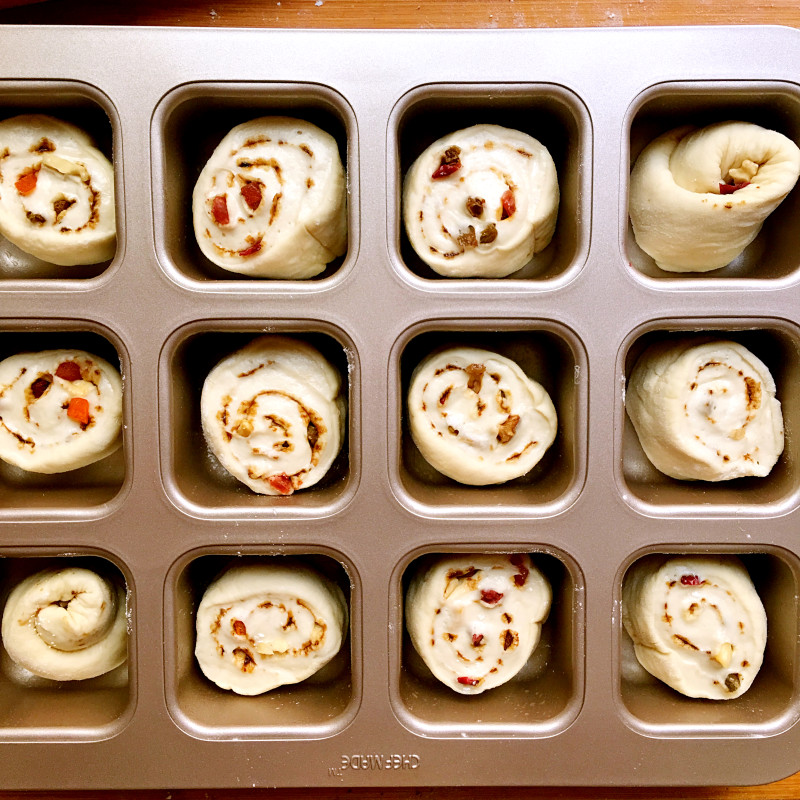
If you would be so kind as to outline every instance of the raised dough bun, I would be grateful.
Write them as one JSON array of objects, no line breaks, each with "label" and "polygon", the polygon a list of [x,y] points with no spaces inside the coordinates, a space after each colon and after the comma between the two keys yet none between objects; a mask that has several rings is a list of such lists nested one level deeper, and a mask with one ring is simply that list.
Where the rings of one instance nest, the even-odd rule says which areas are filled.
[{"label": "raised dough bun", "polygon": [[88,135],[73,125],[45,115],[23,115],[0,121],[0,233],[22,250],[45,261],[62,266],[93,264],[112,259],[116,248],[116,230],[113,168],[107,158],[96,148]]},{"label": "raised dough bun", "polygon": [[125,662],[127,658],[127,635],[126,596],[123,588],[112,584],[94,572],[83,568],[70,567],[40,571],[13,587],[5,606],[2,621],[2,639],[6,652],[13,661],[38,676],[57,681],[82,680],[102,675]]},{"label": "raised dough bun", "polygon": [[332,659],[340,650],[347,626],[348,614],[345,598],[338,586],[317,572],[297,562],[277,558],[269,561],[232,567],[208,587],[199,605],[196,618],[196,658],[205,676],[219,687],[243,695],[257,695],[283,685],[297,683],[314,674]]},{"label": "raised dough bun", "polygon": [[406,231],[412,246],[421,259],[439,274],[449,277],[504,277],[520,269],[549,244],[555,231],[559,202],[559,189],[555,165],[547,149],[533,137],[516,130],[488,124],[480,124],[450,134],[435,142],[420,155],[406,175],[403,190],[403,212]]},{"label": "raised dough bun", "polygon": [[526,474],[538,463],[555,438],[557,430],[557,414],[549,395],[541,385],[527,376],[515,362],[496,353],[469,347],[457,347],[434,353],[422,361],[413,372],[408,393],[408,416],[411,435],[421,454],[438,471],[462,484],[483,485],[503,483]]},{"label": "raised dough bun", "polygon": [[311,487],[325,475],[335,460],[343,442],[346,411],[345,399],[340,395],[341,381],[339,373],[318,350],[303,341],[277,335],[263,335],[219,362],[205,379],[201,397],[201,419],[204,435],[211,451],[230,474],[259,494],[288,495],[298,489]]},{"label": "raised dough bun", "polygon": [[690,697],[727,700],[738,697],[750,688],[762,664],[767,634],[767,620],[763,605],[743,564],[735,556],[648,556],[637,561],[626,573],[622,591],[622,622],[633,642],[637,659],[647,671],[677,691]]},{"label": "raised dough bun", "polygon": [[523,668],[539,642],[541,627],[549,612],[552,596],[550,585],[527,555],[458,554],[439,558],[413,576],[405,600],[406,625],[414,647],[437,679],[456,692],[471,695],[478,694],[507,682]]},{"label": "raised dough bun", "polygon": [[693,337],[683,337],[677,340],[665,340],[648,348],[636,362],[627,385],[625,405],[645,454],[658,470],[673,478],[687,480],[723,481],[746,476],[767,476],[780,456],[784,446],[783,419],[774,381],[766,365],[745,347],[733,341],[703,341]]},{"label": "raised dough bun", "polygon": [[332,136],[311,123],[287,117],[264,117],[236,126],[224,137],[201,172],[193,192],[192,209],[195,235],[202,252],[211,262],[226,270],[255,277],[290,279],[310,278],[322,272],[327,264],[346,251],[347,236],[345,175],[336,143]]},{"label": "raised dough bun", "polygon": [[629,212],[637,245],[663,270],[674,272],[704,272],[724,267],[735,259],[757,236],[765,219],[791,191],[800,173],[800,149],[784,135],[747,122],[721,122],[699,129],[689,126],[677,128],[658,137],[641,152],[632,170],[630,182]]},{"label": "raised dough bun", "polygon": [[118,370],[102,358],[80,350],[60,349],[14,355],[0,362],[0,459],[30,472],[49,474],[65,472],[91,464],[115,452],[122,445],[122,380]]}]

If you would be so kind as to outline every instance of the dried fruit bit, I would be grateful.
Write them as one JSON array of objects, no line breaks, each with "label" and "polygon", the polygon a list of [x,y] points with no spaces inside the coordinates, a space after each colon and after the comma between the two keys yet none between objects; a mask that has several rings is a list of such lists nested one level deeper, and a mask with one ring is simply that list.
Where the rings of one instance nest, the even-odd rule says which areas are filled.
[{"label": "dried fruit bit", "polygon": [[15,187],[19,193],[24,196],[30,195],[36,188],[38,176],[38,169],[20,175],[15,183]]},{"label": "dried fruit bit", "polygon": [[725,685],[726,689],[730,692],[735,692],[740,688],[741,684],[741,675],[738,673],[729,673],[725,680]]},{"label": "dried fruit bit", "polygon": [[254,254],[260,251],[262,244],[262,240],[260,238],[248,247],[242,250],[238,251],[238,255],[243,256],[249,256]]},{"label": "dried fruit bit", "polygon": [[232,626],[234,633],[239,636],[246,636],[247,634],[245,623],[240,620],[232,620]]},{"label": "dried fruit bit", "polygon": [[491,223],[483,229],[480,235],[479,242],[481,244],[490,244],[496,240],[497,236],[497,229],[495,223]]},{"label": "dried fruit bit", "polygon": [[482,602],[488,605],[494,605],[498,603],[503,597],[503,593],[498,592],[494,590],[481,590],[481,602]]},{"label": "dried fruit bit", "polygon": [[479,679],[471,678],[463,676],[457,678],[458,683],[464,685],[471,686],[475,686],[479,684]]},{"label": "dried fruit bit", "polygon": [[484,634],[473,634],[472,639],[472,643],[473,647],[477,647],[482,645],[484,637]]},{"label": "dried fruit bit", "polygon": [[744,182],[735,184],[719,183],[719,190],[720,194],[724,195],[731,194],[746,186],[750,185],[750,182]]},{"label": "dried fruit bit", "polygon": [[271,476],[267,479],[270,486],[281,494],[284,495],[289,495],[293,493],[294,489],[291,479],[285,474],[280,474]]},{"label": "dried fruit bit", "polygon": [[66,381],[73,382],[81,379],[81,369],[79,364],[73,361],[65,361],[58,365],[55,373],[56,377]]},{"label": "dried fruit bit", "polygon": [[256,210],[262,202],[262,193],[261,186],[255,182],[248,182],[242,186],[240,192],[248,207],[252,210]]},{"label": "dried fruit bit", "polygon": [[469,197],[466,202],[466,209],[471,216],[475,218],[480,218],[483,213],[485,205],[485,201],[483,198],[473,197]]},{"label": "dried fruit bit", "polygon": [[696,586],[701,584],[700,578],[696,575],[692,575],[688,574],[681,576],[680,581],[682,585],[692,586]]},{"label": "dried fruit bit", "polygon": [[82,425],[86,425],[90,422],[89,407],[89,403],[87,399],[78,397],[70,399],[67,409],[67,416]]},{"label": "dried fruit bit", "polygon": [[524,565],[524,557],[520,554],[514,554],[510,556],[510,561],[518,570],[517,574],[513,575],[513,580],[516,586],[521,587],[525,585],[530,570]]},{"label": "dried fruit bit", "polygon": [[442,155],[439,167],[432,174],[432,179],[439,179],[447,177],[457,171],[461,168],[460,155],[461,149],[455,145],[446,149],[444,154]]},{"label": "dried fruit bit", "polygon": [[515,200],[513,192],[510,189],[505,191],[501,197],[502,210],[501,219],[502,220],[509,218],[515,213],[516,209]]},{"label": "dried fruit bit", "polygon": [[47,378],[42,377],[37,379],[31,384],[30,389],[31,393],[35,399],[40,398],[51,384],[51,380]]},{"label": "dried fruit bit", "polygon": [[229,225],[230,219],[227,204],[227,200],[225,195],[218,195],[213,198],[212,203],[212,214],[216,223],[219,225]]}]

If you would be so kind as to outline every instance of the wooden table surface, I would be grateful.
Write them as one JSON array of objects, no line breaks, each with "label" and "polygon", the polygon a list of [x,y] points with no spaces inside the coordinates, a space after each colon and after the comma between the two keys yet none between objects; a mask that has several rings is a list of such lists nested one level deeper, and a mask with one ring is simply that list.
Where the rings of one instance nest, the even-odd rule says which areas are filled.
[{"label": "wooden table surface", "polygon": [[[42,3],[29,0],[0,0],[0,24],[153,25],[216,27],[294,28],[527,28],[739,24],[776,24],[800,27],[800,3],[796,0],[745,0],[732,4],[703,0],[481,0],[149,0],[119,0],[101,3],[94,0],[51,0]],[[524,788],[480,787],[458,788],[230,790],[172,790],[93,792],[64,792],[57,796],[66,800],[219,800],[231,798],[252,800],[352,798],[356,800],[470,800],[477,798],[492,800],[601,800],[613,798],[617,800],[741,800],[752,797],[773,800],[800,800],[800,772],[779,782],[758,787],[638,788]],[[39,800],[55,796],[51,792],[6,792],[0,786],[0,800]],[[3,753],[2,757],[13,757],[13,752]]]}]

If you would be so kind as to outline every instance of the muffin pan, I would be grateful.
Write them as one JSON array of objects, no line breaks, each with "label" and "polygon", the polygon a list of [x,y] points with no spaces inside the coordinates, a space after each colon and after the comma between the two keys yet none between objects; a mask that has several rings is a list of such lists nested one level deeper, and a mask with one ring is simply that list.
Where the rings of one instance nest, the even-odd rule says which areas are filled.
[{"label": "muffin pan", "polygon": [[[105,462],[62,476],[29,476],[0,467],[0,604],[17,579],[51,563],[90,563],[117,572],[128,588],[130,626],[128,667],[78,685],[26,679],[0,654],[0,776],[5,789],[43,789],[273,786],[743,784],[775,780],[800,769],[800,504],[799,447],[800,260],[795,240],[800,214],[797,187],[735,265],[696,276],[663,273],[635,246],[627,219],[627,184],[631,161],[646,141],[674,124],[734,118],[759,122],[800,141],[800,33],[782,28],[696,28],[639,30],[354,32],[0,27],[0,117],[35,111],[61,116],[89,130],[113,161],[117,183],[118,250],[109,264],[54,269],[0,243],[0,355],[70,343],[119,363],[125,382],[123,449]],[[238,122],[266,114],[289,114],[310,120],[335,136],[348,176],[348,250],[317,278],[306,281],[257,280],[221,271],[202,257],[192,234],[190,200],[194,180],[220,137]],[[561,204],[555,241],[518,273],[502,280],[444,279],[428,270],[411,250],[402,231],[400,201],[403,172],[425,146],[445,133],[476,122],[493,122],[527,131],[549,146],[559,172]],[[649,467],[624,412],[624,383],[637,354],[649,343],[685,331],[713,333],[744,342],[772,369],[785,416],[786,450],[770,477],[720,485],[681,484]],[[207,452],[198,421],[203,377],[218,359],[265,331],[297,336],[321,348],[342,375],[349,407],[345,443],[331,471],[317,487],[286,497],[257,496],[226,475]],[[688,700],[657,683],[639,668],[619,616],[624,571],[646,553],[735,553],[745,561],[766,605],[770,633],[763,668],[749,693],[728,703]],[[306,682],[257,697],[236,697],[207,682],[194,661],[194,609],[213,575],[234,559],[285,555],[311,563],[342,586],[350,609],[349,634],[338,657]],[[554,603],[540,645],[526,668],[507,684],[480,696],[462,697],[438,684],[413,650],[403,627],[403,594],[413,568],[436,553],[527,551],[552,582]],[[444,344],[472,344],[517,358],[552,396],[560,420],[557,441],[532,473],[504,486],[463,487],[430,470],[411,442],[403,402],[416,361]]]}]

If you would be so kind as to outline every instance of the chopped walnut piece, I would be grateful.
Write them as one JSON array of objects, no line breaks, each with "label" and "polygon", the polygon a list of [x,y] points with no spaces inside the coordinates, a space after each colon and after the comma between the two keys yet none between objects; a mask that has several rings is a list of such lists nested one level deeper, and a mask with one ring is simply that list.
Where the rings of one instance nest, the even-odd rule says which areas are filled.
[{"label": "chopped walnut piece", "polygon": [[725,680],[725,685],[726,689],[730,692],[735,692],[740,688],[741,684],[741,675],[738,673],[729,673]]},{"label": "chopped walnut piece", "polygon": [[474,226],[469,225],[465,232],[460,233],[456,238],[458,245],[463,248],[474,247],[478,247],[478,241],[476,237]]},{"label": "chopped walnut piece", "polygon": [[235,648],[233,651],[237,666],[242,672],[251,673],[255,668],[256,664],[250,651],[245,648]]},{"label": "chopped walnut piece", "polygon": [[464,369],[468,377],[467,388],[477,394],[480,393],[484,374],[486,369],[484,365],[478,364],[471,364]]},{"label": "chopped walnut piece", "polygon": [[497,437],[497,441],[501,444],[507,444],[513,437],[515,433],[515,430],[520,420],[520,415],[509,415],[503,423],[499,426]]}]

